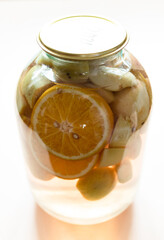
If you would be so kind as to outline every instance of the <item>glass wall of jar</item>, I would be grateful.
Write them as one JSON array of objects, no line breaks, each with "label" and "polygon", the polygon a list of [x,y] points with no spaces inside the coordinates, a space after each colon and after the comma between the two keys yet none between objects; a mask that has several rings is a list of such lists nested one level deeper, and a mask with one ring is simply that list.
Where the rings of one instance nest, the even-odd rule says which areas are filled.
[{"label": "glass wall of jar", "polygon": [[152,102],[152,94],[149,79],[143,67],[133,55],[124,48],[124,43],[111,50],[110,55],[100,51],[97,56],[81,54],[80,58],[75,53],[69,55],[67,51],[65,57],[57,51],[53,53],[52,47],[45,49],[41,43],[43,49],[24,70],[18,83],[17,92],[17,114],[28,174],[35,200],[45,211],[62,220],[73,223],[82,224],[92,224],[104,221],[117,215],[127,208],[133,201],[139,176],[147,124]]}]

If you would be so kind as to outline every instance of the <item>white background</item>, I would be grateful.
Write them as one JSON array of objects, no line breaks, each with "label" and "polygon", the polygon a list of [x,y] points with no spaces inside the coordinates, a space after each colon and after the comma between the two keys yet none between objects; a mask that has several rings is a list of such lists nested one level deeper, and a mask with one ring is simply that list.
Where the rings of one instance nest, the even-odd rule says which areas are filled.
[{"label": "white background", "polygon": [[[57,0],[55,1],[0,1],[0,94],[0,159],[1,163],[0,172],[0,240],[86,240],[90,239],[99,240],[164,240],[164,153],[164,103],[164,5],[163,0],[139,0],[135,1],[131,0],[98,0]],[[54,18],[60,18],[64,16],[74,15],[85,14],[103,16],[109,18],[113,18],[121,22],[130,32],[131,38],[127,48],[138,58],[145,68],[148,74],[152,84],[153,94],[153,109],[149,126],[142,171],[137,196],[133,205],[121,215],[110,221],[101,224],[90,226],[80,226],[63,223],[49,216],[36,206],[32,197],[26,176],[25,168],[18,133],[15,116],[14,101],[16,85],[20,74],[22,70],[27,63],[39,50],[36,41],[36,35],[44,23]]]}]

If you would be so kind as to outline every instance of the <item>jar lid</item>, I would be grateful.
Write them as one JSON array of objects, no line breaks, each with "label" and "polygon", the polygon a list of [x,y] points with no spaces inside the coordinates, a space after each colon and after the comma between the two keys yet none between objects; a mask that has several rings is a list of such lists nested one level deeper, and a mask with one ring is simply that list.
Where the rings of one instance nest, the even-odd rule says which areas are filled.
[{"label": "jar lid", "polygon": [[41,48],[46,52],[51,55],[62,58],[66,59],[79,60],[85,60],[96,59],[110,55],[115,53],[119,51],[124,48],[128,41],[128,35],[125,29],[117,23],[104,18],[93,16],[89,16],[83,15],[81,16],[73,16],[57,20],[46,25],[43,28],[40,32],[38,38],[38,42]]}]

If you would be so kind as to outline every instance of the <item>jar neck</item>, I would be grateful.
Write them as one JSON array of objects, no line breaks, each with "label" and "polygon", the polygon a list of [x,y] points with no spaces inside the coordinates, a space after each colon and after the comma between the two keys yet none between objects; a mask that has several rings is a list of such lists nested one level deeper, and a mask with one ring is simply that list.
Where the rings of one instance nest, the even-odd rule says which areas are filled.
[{"label": "jar neck", "polygon": [[50,59],[55,61],[56,59],[67,62],[67,61],[72,62],[78,62],[87,61],[91,63],[93,62],[96,63],[96,61],[98,65],[102,63],[104,66],[104,63],[108,62],[112,66],[119,66],[120,63],[123,62],[127,65],[130,63],[130,59],[128,51],[125,49],[121,49],[120,51],[111,55],[104,57],[98,58],[100,59],[95,59],[83,60],[83,58],[77,60],[73,60],[69,59],[71,60],[66,59],[51,55],[48,53],[46,53],[43,49],[43,54]]},{"label": "jar neck", "polygon": [[99,67],[100,66],[104,66],[104,65],[108,67],[112,70],[118,72],[116,71],[127,72],[131,69],[131,63],[130,56],[128,51],[124,49],[123,49],[118,52],[114,54],[107,57],[102,58],[94,60],[92,60],[90,65],[93,66]]},{"label": "jar neck", "polygon": [[107,57],[97,59],[89,60],[67,60],[57,57],[55,57],[43,51],[39,56],[36,61],[39,64],[44,66],[48,66],[49,72],[51,69],[51,72],[55,73],[56,77],[64,82],[69,83],[75,82],[82,83],[86,82],[89,78],[91,73],[92,74],[97,74],[97,72],[103,68],[100,67],[105,67],[107,72],[111,72],[111,74],[119,75],[123,75],[131,69],[131,63],[129,54],[127,50],[123,49],[116,53]]}]

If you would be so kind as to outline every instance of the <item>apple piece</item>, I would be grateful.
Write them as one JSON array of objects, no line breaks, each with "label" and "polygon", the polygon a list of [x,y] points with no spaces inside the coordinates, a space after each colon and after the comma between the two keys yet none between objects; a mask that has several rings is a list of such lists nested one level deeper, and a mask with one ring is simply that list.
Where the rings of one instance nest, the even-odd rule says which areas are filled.
[{"label": "apple piece", "polygon": [[119,116],[123,116],[125,118],[131,118],[132,115],[135,111],[137,114],[137,129],[141,127],[143,125],[147,118],[149,114],[150,110],[150,104],[149,97],[145,84],[137,79],[138,85],[130,88],[123,89],[122,91],[115,93],[114,103],[111,103],[111,107],[114,114],[119,117]]},{"label": "apple piece", "polygon": [[22,80],[21,83],[21,91],[22,93],[25,97],[30,107],[33,108],[37,100],[42,94],[45,90],[54,85],[55,84],[44,75],[44,69],[42,66],[36,65],[30,69]]},{"label": "apple piece", "polygon": [[114,101],[114,94],[110,91],[97,86],[95,84],[91,83],[85,83],[83,86],[85,87],[94,89],[100,96],[104,98],[107,103],[109,104]]},{"label": "apple piece", "polygon": [[130,72],[126,72],[125,70],[114,68],[112,68],[104,66],[100,66],[99,68],[95,69],[90,72],[89,77],[90,81],[94,83],[94,84],[103,88],[107,90],[114,91],[119,91],[125,88],[135,86],[137,85],[137,80],[135,76]]},{"label": "apple piece", "polygon": [[118,164],[124,159],[125,149],[126,148],[107,148],[109,149],[104,149],[100,157],[99,167],[103,167],[112,166]]},{"label": "apple piece", "polygon": [[83,197],[87,199],[88,200],[98,200],[104,197],[110,193],[112,191],[116,184],[116,174],[114,169],[112,168],[96,168],[92,170],[87,174],[87,175],[79,179],[76,185],[77,189],[79,190]]},{"label": "apple piece", "polygon": [[132,165],[130,161],[126,161],[122,163],[117,167],[117,171],[118,181],[121,183],[125,183],[131,180],[132,178],[132,174],[133,176],[132,171]]},{"label": "apple piece", "polygon": [[129,139],[133,132],[133,126],[131,121],[129,120],[127,120],[121,116],[118,117],[120,118],[118,118],[114,128],[112,136],[110,142],[110,147],[125,147]]}]

